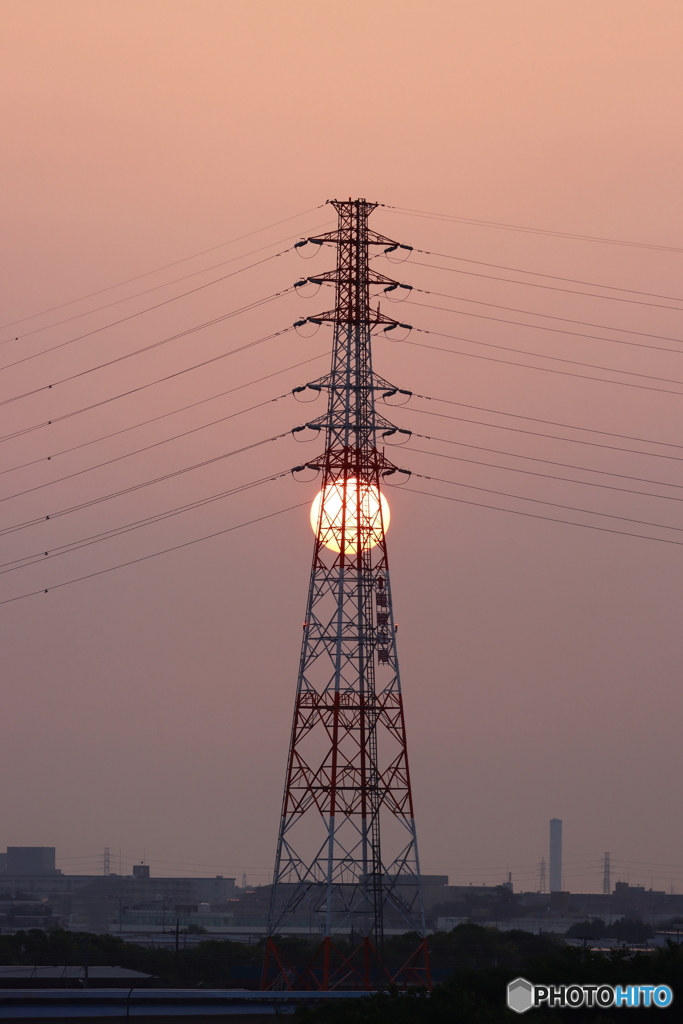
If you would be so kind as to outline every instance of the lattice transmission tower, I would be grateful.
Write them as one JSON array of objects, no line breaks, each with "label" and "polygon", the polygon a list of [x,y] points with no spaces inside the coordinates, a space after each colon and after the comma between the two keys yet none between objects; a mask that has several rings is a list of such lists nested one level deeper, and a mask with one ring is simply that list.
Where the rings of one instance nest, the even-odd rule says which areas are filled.
[{"label": "lattice transmission tower", "polygon": [[[371,302],[372,289],[395,290],[399,283],[369,268],[372,249],[397,250],[400,244],[369,229],[368,218],[376,205],[360,199],[331,202],[338,214],[338,229],[297,243],[337,246],[336,269],[305,280],[336,286],[335,309],[306,319],[314,324],[331,323],[334,329],[331,371],[305,387],[327,394],[327,413],[305,425],[326,435],[325,453],[305,465],[320,472],[322,487],[310,513],[315,539],[270,906],[264,986],[275,983],[330,988],[355,974],[350,953],[335,975],[331,955],[335,938],[358,938],[364,958],[359,980],[369,986],[368,955],[389,976],[381,958],[385,930],[426,934],[386,541],[389,511],[380,487],[386,476],[404,472],[387,459],[382,448],[384,438],[398,429],[376,410],[376,399],[399,391],[373,371],[371,345],[373,330],[407,327],[381,313]],[[313,927],[321,935],[321,971],[296,976],[286,969],[273,937]],[[416,958],[405,965],[403,977],[429,981],[424,941],[425,968],[418,968]]]}]

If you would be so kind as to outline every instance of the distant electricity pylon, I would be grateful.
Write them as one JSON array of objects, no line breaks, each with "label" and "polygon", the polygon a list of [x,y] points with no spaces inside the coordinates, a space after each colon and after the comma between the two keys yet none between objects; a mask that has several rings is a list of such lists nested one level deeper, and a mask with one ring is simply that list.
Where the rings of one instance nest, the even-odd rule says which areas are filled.
[{"label": "distant electricity pylon", "polygon": [[[298,322],[334,325],[331,373],[295,391],[310,389],[327,395],[327,413],[298,429],[325,432],[325,453],[293,471],[313,470],[321,474],[321,490],[310,511],[315,540],[269,915],[263,986],[299,984],[328,989],[341,983],[363,985],[411,980],[429,983],[423,904],[386,542],[389,510],[380,488],[385,477],[402,473],[382,452],[382,441],[399,430],[376,411],[376,396],[396,395],[399,390],[373,372],[371,346],[372,330],[405,327],[371,306],[371,287],[394,291],[400,284],[369,268],[370,249],[409,249],[369,229],[368,217],[376,205],[362,199],[332,202],[338,214],[338,229],[297,243],[337,246],[337,268],[298,283],[335,284],[336,308]],[[273,937],[305,928],[320,934],[319,968],[312,963],[302,972],[286,966]],[[424,939],[398,978],[382,961],[384,928],[416,933]],[[359,937],[358,950],[342,955],[332,939]]]},{"label": "distant electricity pylon", "polygon": [[103,872],[104,876],[110,876],[110,848],[105,846],[103,857]]},{"label": "distant electricity pylon", "polygon": [[546,882],[546,864],[545,857],[542,857],[539,868],[539,893],[547,893]]},{"label": "distant electricity pylon", "polygon": [[610,857],[610,853],[605,851],[604,857],[603,880],[603,893],[607,894],[611,894],[611,880]]}]

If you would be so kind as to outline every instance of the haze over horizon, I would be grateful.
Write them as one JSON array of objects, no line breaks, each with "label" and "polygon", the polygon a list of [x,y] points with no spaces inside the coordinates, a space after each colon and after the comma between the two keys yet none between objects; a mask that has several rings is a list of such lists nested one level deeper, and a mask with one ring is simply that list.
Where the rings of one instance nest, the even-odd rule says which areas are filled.
[{"label": "haze over horizon", "polygon": [[[107,845],[114,870],[144,859],[157,874],[224,873],[264,882],[272,870],[312,545],[308,508],[318,488],[286,477],[42,563],[42,553],[284,471],[319,451],[289,436],[96,505],[96,499],[287,432],[323,409],[282,395],[325,372],[332,338],[326,326],[309,339],[292,331],[159,385],[133,390],[281,330],[332,305],[331,293],[273,295],[332,265],[335,253],[273,255],[335,220],[326,200],[351,195],[378,201],[370,225],[417,250],[403,266],[380,258],[376,268],[415,286],[399,315],[417,328],[406,344],[376,338],[374,369],[397,386],[459,406],[418,399],[385,413],[398,425],[442,441],[413,438],[396,459],[417,473],[458,483],[413,482],[454,502],[389,487],[389,546],[422,869],[463,884],[498,883],[511,871],[516,888],[536,889],[551,816],[563,819],[566,885],[573,890],[601,889],[603,851],[612,854],[612,877],[659,888],[683,887],[680,822],[674,811],[680,772],[683,440],[681,161],[681,5],[670,0],[418,2],[411,0],[286,1],[118,0],[117,4],[5,0],[2,57],[3,328],[0,339],[4,399],[41,389],[0,409],[1,463],[2,527],[42,520],[3,537],[0,601],[47,588],[48,592],[0,606],[4,685],[0,690],[0,845],[55,845],[62,870],[98,872]],[[293,506],[290,511],[173,552],[66,586],[59,585]],[[80,378],[74,375],[174,335],[184,336]],[[199,330],[192,329],[269,297],[268,302]],[[128,391],[128,396],[60,421],[67,414]],[[220,282],[163,305],[164,301],[224,276]],[[192,409],[157,417],[249,383]],[[30,556],[39,564],[16,569],[6,563]],[[585,530],[534,515],[607,528]]]}]

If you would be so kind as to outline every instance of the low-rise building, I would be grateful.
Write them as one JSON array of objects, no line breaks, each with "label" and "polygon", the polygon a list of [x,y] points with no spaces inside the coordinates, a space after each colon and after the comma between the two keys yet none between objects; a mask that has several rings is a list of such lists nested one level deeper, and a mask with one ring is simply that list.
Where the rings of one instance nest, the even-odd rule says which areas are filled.
[{"label": "low-rise building", "polygon": [[[152,877],[149,865],[139,864],[133,866],[130,875],[66,875],[55,867],[55,847],[8,847],[4,871],[0,870],[0,891],[6,893],[13,915],[3,915],[2,899],[0,895],[0,927],[16,929],[20,927],[44,927],[43,923],[29,923],[29,918],[50,917],[52,925],[78,922],[79,926],[96,930],[114,930],[136,917],[159,918],[159,924],[177,920],[176,907],[190,908],[184,916],[196,914],[200,905],[222,908],[215,913],[223,922],[228,913],[223,908],[235,897],[235,878],[221,876],[209,877]],[[29,913],[19,907],[27,906],[49,908],[49,914]],[[18,923],[20,917],[27,919],[22,924]]]}]

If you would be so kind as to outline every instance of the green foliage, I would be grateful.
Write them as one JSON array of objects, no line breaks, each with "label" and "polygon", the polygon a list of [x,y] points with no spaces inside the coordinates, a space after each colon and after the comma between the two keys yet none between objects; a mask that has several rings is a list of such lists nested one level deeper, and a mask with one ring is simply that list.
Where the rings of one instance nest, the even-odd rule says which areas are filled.
[{"label": "green foliage", "polygon": [[566,933],[566,937],[571,938],[588,939],[593,940],[605,937],[607,934],[607,927],[601,919],[597,918],[578,922],[570,926]]},{"label": "green foliage", "polygon": [[29,931],[0,936],[0,965],[14,965],[31,964],[46,966],[82,965],[87,962],[89,966],[120,966],[153,975],[157,984],[184,987],[202,986],[229,987],[238,984],[233,974],[233,968],[253,967],[257,978],[263,958],[263,946],[250,946],[237,942],[211,940],[203,941],[186,949],[180,948],[177,957],[173,950],[162,948],[149,948],[124,941],[117,936],[70,932],[61,930],[47,932],[35,929]]},{"label": "green foliage", "polygon": [[[683,992],[683,948],[673,944],[647,953],[616,949],[604,954],[564,944],[552,938],[518,931],[503,932],[467,923],[449,932],[430,936],[431,962],[435,969],[450,969],[450,976],[432,992],[382,993],[368,999],[332,1001],[297,1013],[300,1024],[505,1024],[520,1019],[504,1006],[507,982],[520,975],[536,983],[560,984],[669,984],[676,994]],[[111,935],[33,930],[0,936],[0,965],[108,965],[125,967],[153,975],[155,985],[174,987],[257,987],[264,946],[207,939],[190,948],[181,950],[149,949]],[[617,1024],[622,1018],[654,1013],[661,1024],[682,1019],[676,1002],[671,1009],[615,1011],[589,1010],[533,1010],[533,1024]],[[402,964],[417,947],[417,935],[407,935],[386,940],[385,959]],[[300,939],[282,939],[277,944],[288,961],[307,959],[314,950],[310,943]]]},{"label": "green foliage", "polygon": [[[672,944],[648,953],[619,949],[604,953],[549,942],[544,952],[534,952],[525,959],[523,952],[530,947],[519,946],[512,959],[519,958],[519,967],[506,964],[484,967],[458,966],[443,984],[437,985],[429,996],[424,993],[383,993],[366,999],[331,1002],[312,1009],[303,1009],[298,1012],[299,1024],[465,1024],[508,1024],[520,1018],[505,1006],[507,983],[520,974],[533,982],[557,985],[568,984],[669,984],[676,994],[683,991],[683,948]],[[655,1013],[658,1022],[681,1021],[681,1011],[675,1003],[670,1009],[597,1010],[593,1009],[534,1009],[532,1024],[621,1024],[625,1013],[629,1019]],[[467,933],[461,931],[456,941],[466,950],[468,936],[482,953],[484,941],[491,941],[486,956],[497,948],[501,956],[504,944],[493,937],[479,934],[494,930],[481,929]],[[517,942],[524,942],[523,933],[497,933],[513,948]],[[463,926],[474,930],[479,926]]]},{"label": "green foliage", "polygon": [[631,943],[641,943],[653,935],[653,928],[648,924],[639,920],[632,920],[625,917],[614,922],[607,932],[606,935],[612,935],[620,941]]},{"label": "green foliage", "polygon": [[[552,953],[558,946],[557,939],[548,935],[539,936],[529,932],[514,930],[503,932],[471,923],[464,923],[449,932],[438,932],[429,937],[430,961],[435,968],[445,967],[454,968],[475,968],[507,966],[517,970],[529,957]],[[415,935],[412,946],[414,950],[418,940]]]}]

